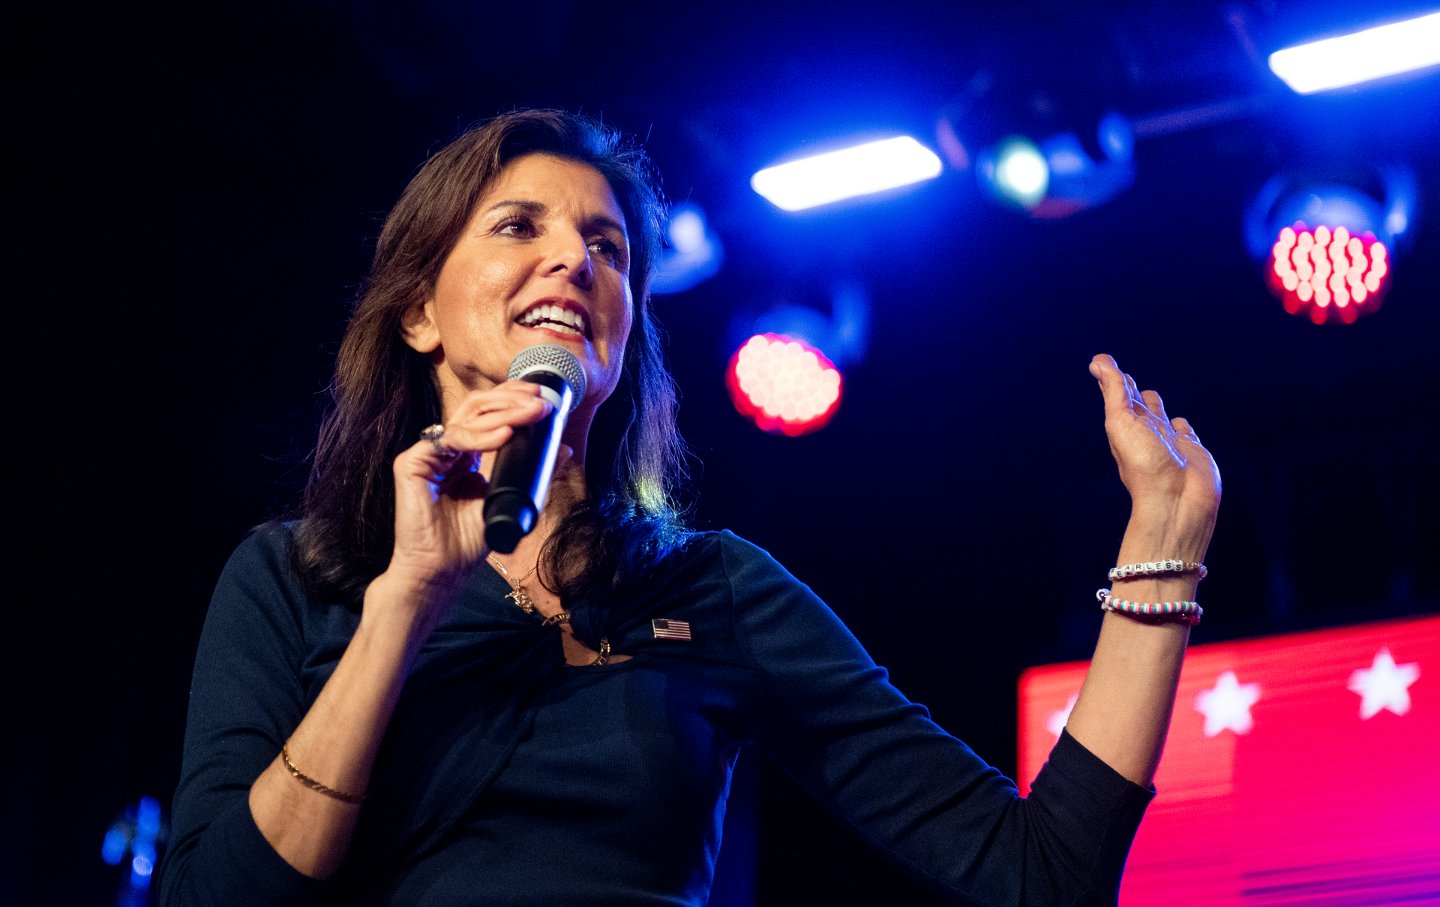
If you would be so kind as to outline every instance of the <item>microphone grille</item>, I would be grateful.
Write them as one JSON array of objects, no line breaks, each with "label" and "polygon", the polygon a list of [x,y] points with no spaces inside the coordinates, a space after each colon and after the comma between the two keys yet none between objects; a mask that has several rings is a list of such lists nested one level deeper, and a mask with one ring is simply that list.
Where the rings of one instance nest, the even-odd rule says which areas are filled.
[{"label": "microphone grille", "polygon": [[587,387],[587,377],[579,360],[568,350],[558,345],[541,344],[526,348],[516,355],[509,368],[508,378],[512,380],[522,378],[537,371],[547,371],[562,377],[572,388],[575,405],[583,398]]}]

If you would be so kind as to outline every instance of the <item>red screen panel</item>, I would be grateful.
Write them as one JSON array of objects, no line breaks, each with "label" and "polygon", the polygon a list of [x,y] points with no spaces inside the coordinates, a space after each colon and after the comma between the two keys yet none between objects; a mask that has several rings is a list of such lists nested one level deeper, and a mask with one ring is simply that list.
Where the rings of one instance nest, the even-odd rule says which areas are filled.
[{"label": "red screen panel", "polygon": [[[1186,657],[1164,756],[1154,782],[1158,791],[1133,845],[1121,889],[1121,905],[1403,905],[1440,903],[1440,616],[1267,637],[1237,642],[1192,645]],[[1019,689],[1019,778],[1024,792],[1044,762],[1084,677],[1087,661],[1035,667],[1022,674]]]}]

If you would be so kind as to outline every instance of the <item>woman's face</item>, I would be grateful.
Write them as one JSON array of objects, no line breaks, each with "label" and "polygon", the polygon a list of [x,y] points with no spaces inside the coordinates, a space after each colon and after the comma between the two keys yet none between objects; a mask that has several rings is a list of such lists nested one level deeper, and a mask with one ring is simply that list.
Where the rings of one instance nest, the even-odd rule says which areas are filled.
[{"label": "woman's face", "polygon": [[628,278],[629,248],[624,215],[604,176],[588,164],[538,152],[514,159],[505,167],[476,206],[465,229],[444,262],[432,296],[407,314],[404,337],[413,348],[432,357],[446,414],[467,392],[504,382],[511,362],[522,349],[539,344],[559,345],[574,353],[589,379],[581,408],[592,411],[612,393],[620,377],[626,341],[633,321],[633,298]]}]

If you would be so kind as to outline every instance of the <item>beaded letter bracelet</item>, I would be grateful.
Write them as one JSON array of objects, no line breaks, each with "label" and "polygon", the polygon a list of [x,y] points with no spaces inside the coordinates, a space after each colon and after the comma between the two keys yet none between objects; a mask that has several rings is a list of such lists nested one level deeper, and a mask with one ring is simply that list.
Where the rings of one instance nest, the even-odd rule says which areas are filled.
[{"label": "beaded letter bracelet", "polygon": [[1184,601],[1149,603],[1133,602],[1116,598],[1110,590],[1102,588],[1097,591],[1097,598],[1100,602],[1102,611],[1113,611],[1134,619],[1152,623],[1181,622],[1193,626],[1199,624],[1203,615],[1203,610],[1197,601]]},{"label": "beaded letter bracelet", "polygon": [[1202,580],[1206,578],[1208,571],[1205,565],[1176,559],[1163,560],[1122,565],[1112,568],[1108,574],[1108,578],[1113,581],[1140,576],[1153,576],[1179,574],[1194,572],[1198,574],[1198,579]]}]

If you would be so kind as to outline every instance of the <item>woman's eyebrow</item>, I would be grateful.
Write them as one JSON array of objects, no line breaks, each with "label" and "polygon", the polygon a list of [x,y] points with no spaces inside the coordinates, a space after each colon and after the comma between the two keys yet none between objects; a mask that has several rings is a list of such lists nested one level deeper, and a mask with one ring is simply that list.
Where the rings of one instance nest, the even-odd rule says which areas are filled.
[{"label": "woman's eyebrow", "polygon": [[548,210],[547,206],[540,202],[526,199],[509,199],[496,202],[485,209],[486,215],[502,209],[518,209],[530,214],[542,215]]},{"label": "woman's eyebrow", "polygon": [[587,224],[616,231],[628,240],[628,234],[623,224],[608,215],[598,214],[591,217],[587,220]]},{"label": "woman's eyebrow", "polygon": [[[496,202],[487,207],[483,213],[487,216],[502,210],[518,210],[536,217],[543,217],[549,210],[548,206],[540,202],[527,199],[505,199]],[[585,221],[586,226],[614,230],[628,241],[628,233],[624,224],[607,214],[598,213],[588,217]]]}]

